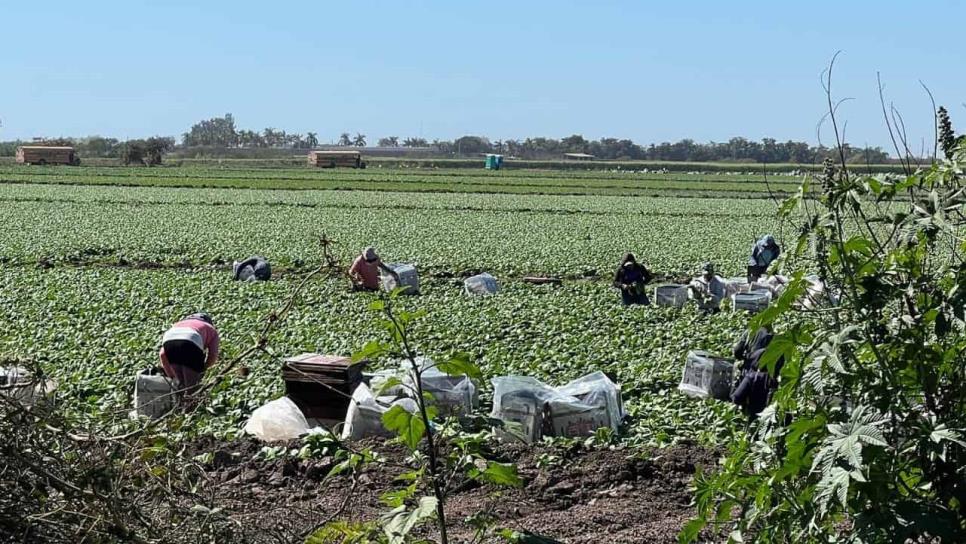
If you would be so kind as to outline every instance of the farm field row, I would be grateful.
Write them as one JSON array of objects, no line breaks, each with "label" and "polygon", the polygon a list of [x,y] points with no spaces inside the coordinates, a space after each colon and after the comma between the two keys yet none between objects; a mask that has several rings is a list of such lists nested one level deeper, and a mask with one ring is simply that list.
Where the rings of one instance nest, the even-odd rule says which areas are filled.
[{"label": "farm field row", "polygon": [[317,236],[323,232],[339,243],[340,257],[347,262],[355,251],[370,244],[380,248],[388,261],[415,262],[425,271],[453,273],[478,269],[511,276],[539,273],[581,276],[593,271],[606,276],[625,251],[633,251],[658,272],[676,275],[693,273],[705,259],[716,262],[726,274],[743,272],[743,256],[757,236],[778,228],[768,214],[775,206],[771,201],[732,201],[720,199],[692,199],[536,196],[491,198],[486,195],[438,195],[325,191],[301,192],[22,186],[0,186],[0,258],[16,263],[51,262],[127,261],[198,266],[227,263],[251,254],[262,254],[278,265],[289,267],[318,261]]},{"label": "farm field row", "polygon": [[[164,178],[168,177],[212,179],[220,178],[239,179],[280,179],[284,180],[321,179],[368,180],[376,176],[386,179],[425,179],[442,178],[463,179],[485,178],[494,183],[522,180],[538,180],[564,182],[571,180],[631,180],[733,182],[763,182],[762,174],[734,173],[730,172],[704,173],[671,172],[667,173],[626,170],[581,171],[527,170],[506,169],[498,171],[459,169],[419,168],[393,168],[378,166],[361,170],[349,168],[323,169],[308,167],[251,168],[230,163],[225,165],[167,166],[152,168],[116,166],[112,167],[84,166],[85,167],[0,165],[0,174],[28,174],[34,176],[73,174],[87,176]],[[800,176],[768,174],[769,181],[776,183],[799,183]]]},{"label": "farm field row", "polygon": [[111,168],[51,168],[37,169],[9,167],[0,169],[0,184],[46,183],[80,185],[100,185],[269,189],[333,189],[346,190],[484,193],[609,195],[675,194],[701,196],[727,195],[734,196],[759,196],[770,193],[789,193],[797,188],[797,179],[743,179],[737,176],[706,176],[607,174],[590,176],[551,172],[519,176],[480,172],[469,175],[464,171],[433,172],[397,170],[351,170],[315,171],[307,169],[256,171],[191,168],[133,169]]}]

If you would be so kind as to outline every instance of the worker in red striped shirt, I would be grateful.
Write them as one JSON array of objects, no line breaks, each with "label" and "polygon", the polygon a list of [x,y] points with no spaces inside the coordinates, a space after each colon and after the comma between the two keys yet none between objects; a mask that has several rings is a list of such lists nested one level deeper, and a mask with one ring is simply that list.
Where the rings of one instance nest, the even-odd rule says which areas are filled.
[{"label": "worker in red striped shirt", "polygon": [[173,325],[162,337],[162,346],[159,354],[163,370],[168,377],[178,381],[181,389],[189,393],[195,390],[200,383],[206,369],[215,364],[219,356],[219,333],[213,325],[213,319],[204,312],[191,315]]}]

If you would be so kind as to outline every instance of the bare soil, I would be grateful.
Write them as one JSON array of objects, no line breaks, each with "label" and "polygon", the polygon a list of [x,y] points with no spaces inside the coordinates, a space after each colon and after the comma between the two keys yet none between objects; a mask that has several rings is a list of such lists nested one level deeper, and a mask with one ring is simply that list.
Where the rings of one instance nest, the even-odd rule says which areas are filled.
[{"label": "bare soil", "polygon": [[[468,542],[473,532],[464,520],[467,516],[487,509],[497,517],[499,527],[528,531],[566,543],[674,543],[679,530],[693,514],[689,485],[697,466],[713,469],[718,454],[695,445],[681,445],[663,450],[648,451],[625,449],[550,448],[541,445],[530,448],[504,447],[497,453],[503,460],[516,463],[525,485],[520,489],[503,489],[471,482],[449,496],[446,507],[452,542]],[[210,482],[211,503],[239,529],[239,542],[301,542],[306,534],[341,507],[352,485],[348,475],[325,479],[334,462],[330,459],[315,460],[279,459],[268,461],[254,458],[264,444],[249,440],[226,443],[213,442],[193,444],[191,454],[213,452],[213,461],[205,466]],[[374,520],[388,509],[378,499],[385,492],[402,487],[393,479],[404,469],[378,463],[365,469],[341,519],[356,521]],[[398,446],[386,443],[368,443],[392,463],[405,463],[406,453]],[[552,464],[545,463],[548,454],[557,457]],[[545,462],[539,467],[542,454]]]}]

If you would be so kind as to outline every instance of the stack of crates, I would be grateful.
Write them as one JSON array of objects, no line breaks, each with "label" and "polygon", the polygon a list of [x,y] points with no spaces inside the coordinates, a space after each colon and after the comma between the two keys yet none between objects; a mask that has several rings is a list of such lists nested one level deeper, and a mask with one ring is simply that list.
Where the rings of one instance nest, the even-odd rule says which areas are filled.
[{"label": "stack of crates", "polygon": [[690,351],[687,356],[679,389],[686,394],[702,398],[713,398],[721,400],[729,400],[734,378],[734,363],[724,358],[714,356],[704,351]]}]

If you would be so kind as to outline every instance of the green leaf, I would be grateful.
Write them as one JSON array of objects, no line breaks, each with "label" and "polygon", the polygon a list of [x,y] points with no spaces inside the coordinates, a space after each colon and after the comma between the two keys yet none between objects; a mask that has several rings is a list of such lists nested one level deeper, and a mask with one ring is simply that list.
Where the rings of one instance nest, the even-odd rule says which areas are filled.
[{"label": "green leaf", "polygon": [[953,442],[963,447],[966,447],[966,443],[961,439],[959,434],[955,430],[949,429],[944,425],[941,425],[930,433],[930,438],[933,442],[938,443],[945,441]]},{"label": "green leaf", "polygon": [[678,535],[678,540],[679,544],[689,544],[696,541],[701,531],[706,525],[706,521],[702,518],[695,518],[686,523]]},{"label": "green leaf", "polygon": [[381,299],[373,300],[369,305],[369,309],[373,311],[381,312],[385,310],[386,306],[385,302]]},{"label": "green leaf", "polygon": [[359,351],[353,354],[352,357],[353,362],[358,362],[364,360],[376,358],[385,354],[388,352],[388,346],[376,341],[370,341]]},{"label": "green leaf", "polygon": [[423,437],[426,429],[422,419],[418,416],[407,411],[400,406],[394,406],[382,416],[382,421],[387,430],[395,432],[410,450],[415,450]]},{"label": "green leaf", "polygon": [[477,366],[472,363],[470,354],[463,352],[459,352],[454,354],[447,360],[436,365],[439,370],[451,376],[460,376],[465,375],[477,382],[483,382],[483,373]]},{"label": "green leaf", "polygon": [[379,396],[383,394],[387,391],[397,386],[403,385],[405,383],[398,377],[394,376],[390,376],[373,392],[375,396]]},{"label": "green leaf", "polygon": [[421,523],[435,516],[438,501],[435,497],[425,496],[420,498],[416,507],[412,512],[406,512],[404,506],[397,507],[387,515],[387,519],[383,524],[383,530],[389,540],[389,544],[403,544],[414,527]]},{"label": "green leaf", "polygon": [[480,473],[478,479],[498,485],[519,488],[524,484],[519,476],[515,465],[489,461],[485,470]]},{"label": "green leaf", "polygon": [[401,489],[393,491],[389,491],[381,495],[380,500],[385,504],[391,508],[396,508],[405,504],[406,501],[414,496],[417,490],[415,481],[411,484]]},{"label": "green leaf", "polygon": [[515,531],[507,529],[502,529],[497,534],[511,544],[563,544],[563,543],[548,537],[524,531],[524,532]]},{"label": "green leaf", "polygon": [[782,358],[788,360],[794,357],[797,350],[797,345],[792,339],[785,335],[776,335],[766,349],[759,362],[759,367],[765,367],[771,376],[776,376],[775,370],[778,360]]}]

